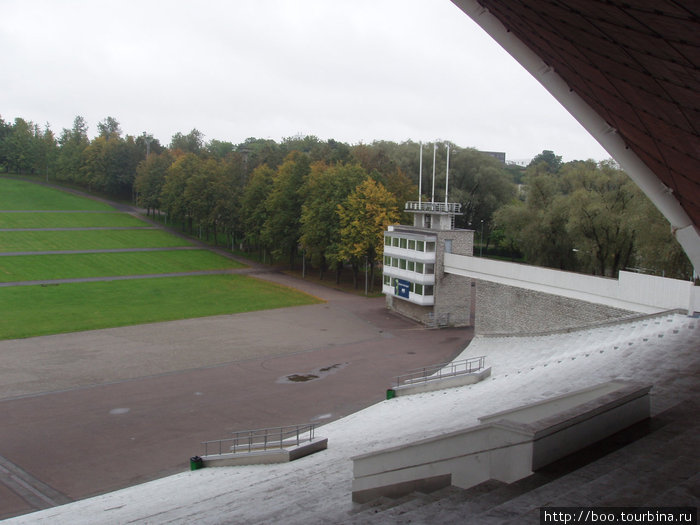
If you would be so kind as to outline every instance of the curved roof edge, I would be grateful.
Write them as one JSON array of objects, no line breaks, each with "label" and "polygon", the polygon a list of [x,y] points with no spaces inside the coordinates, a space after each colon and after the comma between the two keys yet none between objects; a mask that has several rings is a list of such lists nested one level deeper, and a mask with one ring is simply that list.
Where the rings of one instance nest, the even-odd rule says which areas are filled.
[{"label": "curved roof edge", "polygon": [[554,97],[601,145],[650,199],[669,221],[674,234],[696,269],[700,269],[700,231],[683,208],[671,189],[662,180],[625,142],[618,132],[613,128],[587,103],[566,82],[531,49],[504,26],[498,18],[476,0],[453,0],[451,1],[473,20],[549,91]]}]

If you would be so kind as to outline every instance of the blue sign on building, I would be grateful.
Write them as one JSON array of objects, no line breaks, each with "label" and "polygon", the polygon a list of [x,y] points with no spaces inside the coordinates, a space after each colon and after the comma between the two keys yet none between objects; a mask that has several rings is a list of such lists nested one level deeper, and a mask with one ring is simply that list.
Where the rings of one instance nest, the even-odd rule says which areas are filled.
[{"label": "blue sign on building", "polygon": [[408,299],[410,291],[410,282],[405,280],[396,278],[394,281],[395,295],[404,298]]}]

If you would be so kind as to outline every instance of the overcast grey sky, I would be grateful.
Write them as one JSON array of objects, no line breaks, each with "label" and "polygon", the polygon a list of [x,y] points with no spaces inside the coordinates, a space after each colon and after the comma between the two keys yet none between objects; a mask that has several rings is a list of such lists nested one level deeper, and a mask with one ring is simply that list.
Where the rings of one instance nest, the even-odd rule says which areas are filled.
[{"label": "overcast grey sky", "polygon": [[95,136],[98,122],[110,115],[118,120],[124,133],[134,135],[147,131],[167,145],[173,134],[197,128],[209,139],[240,143],[248,137],[280,139],[299,134],[354,143],[378,140],[449,140],[463,147],[506,152],[508,159],[527,159],[548,148],[568,160],[593,158],[599,160],[610,157],[556,101],[505,52],[449,0],[170,0],[0,0],[0,116],[8,122],[18,116],[42,125],[48,122],[58,136],[79,114],[89,122],[89,136]]}]

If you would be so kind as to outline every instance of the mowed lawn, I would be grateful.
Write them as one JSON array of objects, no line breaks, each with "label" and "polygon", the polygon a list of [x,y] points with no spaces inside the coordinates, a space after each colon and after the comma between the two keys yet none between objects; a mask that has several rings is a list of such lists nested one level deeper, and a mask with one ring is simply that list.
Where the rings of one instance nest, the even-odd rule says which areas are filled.
[{"label": "mowed lawn", "polygon": [[0,177],[0,210],[77,210],[94,211],[115,211],[114,207],[104,203],[82,197],[63,191],[21,180],[5,177]]},{"label": "mowed lawn", "polygon": [[44,286],[25,286],[0,289],[0,340],[130,325],[245,312],[317,303],[321,300],[288,287],[240,275],[213,275],[97,282],[93,283],[73,283]]},{"label": "mowed lawn", "polygon": [[122,212],[44,212],[40,213],[24,212],[0,212],[0,229],[12,228],[16,229],[27,228],[82,228],[89,227],[93,228],[116,227],[150,227],[150,224],[138,218]]},{"label": "mowed lawn", "polygon": [[176,250],[145,252],[130,252],[106,253],[0,256],[0,282],[28,281],[133,275],[137,272],[142,275],[211,270],[221,270],[241,268],[243,265],[235,261],[218,255],[207,250],[198,249],[194,250]]},{"label": "mowed lawn", "polygon": [[89,230],[67,231],[0,231],[0,253],[17,252],[58,251],[125,249],[134,248],[155,248],[189,246],[193,245],[190,241],[161,230],[137,229],[133,230]]},{"label": "mowed lawn", "polygon": [[[0,177],[0,228],[16,230],[0,232],[0,253],[30,252],[28,255],[0,255],[0,282],[52,280],[92,277],[121,277],[232,269],[242,267],[240,263],[196,246],[188,240],[161,230],[143,228],[147,223],[103,203],[50,188],[15,179]],[[241,275],[216,275],[145,278],[94,282],[0,287],[0,339],[9,339],[242,312],[315,303],[318,299],[293,289]],[[130,229],[35,231],[18,231],[25,228],[126,228]],[[116,250],[120,252],[67,254],[41,254],[35,252],[102,250]],[[155,251],[141,251],[150,248],[167,249]],[[193,249],[169,249],[189,246]]]}]

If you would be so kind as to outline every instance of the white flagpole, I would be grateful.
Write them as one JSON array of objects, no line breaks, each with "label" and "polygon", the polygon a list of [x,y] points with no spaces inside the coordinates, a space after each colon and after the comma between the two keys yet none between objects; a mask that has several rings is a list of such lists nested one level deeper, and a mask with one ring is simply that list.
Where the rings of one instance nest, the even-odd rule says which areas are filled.
[{"label": "white flagpole", "polygon": [[419,169],[419,197],[418,195],[419,210],[421,209],[422,191],[422,175],[423,155],[422,151],[423,153],[422,141],[420,142]]},{"label": "white flagpole", "polygon": [[435,191],[435,177],[436,157],[437,145],[438,144],[434,143],[433,167],[432,178],[432,188],[431,203],[434,203]]},{"label": "white flagpole", "polygon": [[447,150],[446,171],[446,178],[445,199],[445,206],[447,212],[448,198],[448,194],[449,172],[449,167],[450,147],[448,143],[447,145]]}]

